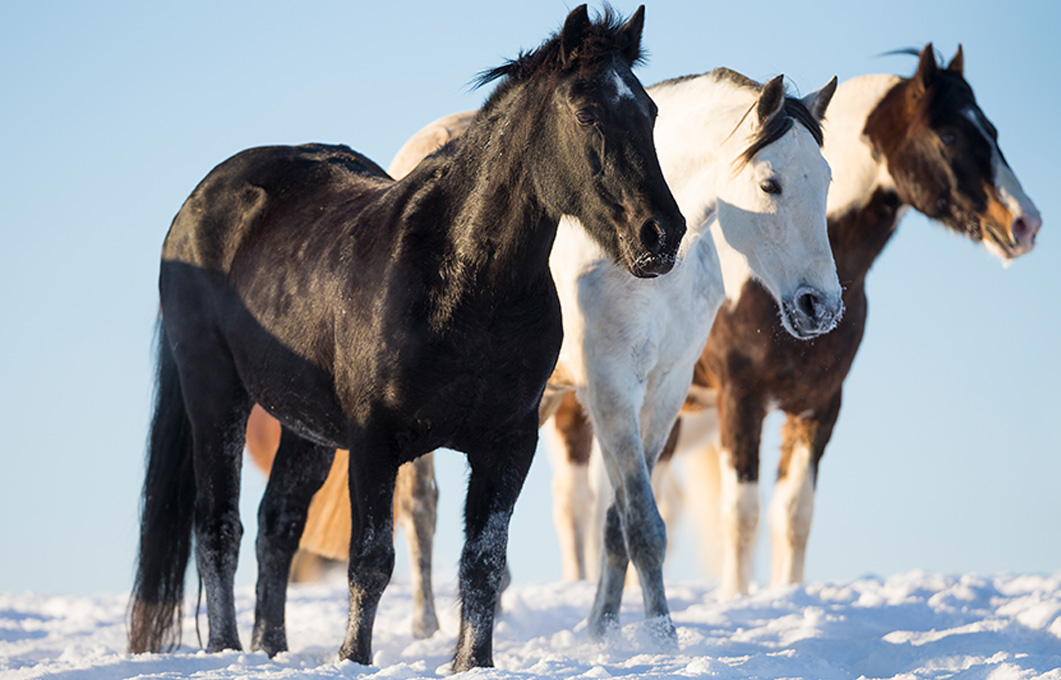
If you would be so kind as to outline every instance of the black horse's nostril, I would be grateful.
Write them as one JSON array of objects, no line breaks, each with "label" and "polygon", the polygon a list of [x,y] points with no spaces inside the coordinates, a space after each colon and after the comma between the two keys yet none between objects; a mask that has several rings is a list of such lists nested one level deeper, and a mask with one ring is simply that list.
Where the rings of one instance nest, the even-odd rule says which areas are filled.
[{"label": "black horse's nostril", "polygon": [[822,316],[824,309],[820,296],[816,293],[807,291],[798,296],[796,302],[798,308],[800,312],[810,319],[817,320]]},{"label": "black horse's nostril", "polygon": [[650,219],[643,224],[640,231],[640,239],[642,244],[648,252],[654,255],[660,254],[663,249],[666,242],[666,237],[664,232],[657,222]]}]

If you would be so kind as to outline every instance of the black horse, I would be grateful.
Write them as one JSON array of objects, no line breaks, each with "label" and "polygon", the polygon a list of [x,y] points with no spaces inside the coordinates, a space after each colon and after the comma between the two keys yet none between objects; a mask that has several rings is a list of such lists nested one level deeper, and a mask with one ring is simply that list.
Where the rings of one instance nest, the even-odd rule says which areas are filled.
[{"label": "black horse", "polygon": [[466,540],[460,563],[461,624],[454,669],[492,665],[492,621],[505,562],[509,518],[536,449],[539,400],[557,357],[562,334],[558,299],[547,264],[560,216],[573,215],[596,241],[637,277],[662,275],[672,268],[685,223],[659,169],[651,135],[656,108],[630,70],[641,58],[642,6],[626,24],[609,13],[592,22],[584,5],[570,13],[561,31],[537,49],[480,76],[480,84],[502,79],[467,132],[398,182],[365,157],[343,146],[266,147],[246,150],[219,165],[200,183],[177,214],[163,246],[160,279],[161,313],[157,391],[143,494],[139,562],[130,610],[129,651],[155,650],[178,643],[183,581],[194,532],[198,571],[206,589],[210,651],[239,648],[232,585],[242,531],[238,509],[243,432],[253,403],[259,403],[285,426],[259,515],[257,604],[252,645],[272,655],[286,649],[284,614],[287,575],[312,496],[325,479],[335,447],[349,449],[353,525],[349,574],[350,616],[340,656],[369,664],[373,616],[393,568],[392,495],[398,466],[443,445],[466,453],[471,469],[465,510]]}]

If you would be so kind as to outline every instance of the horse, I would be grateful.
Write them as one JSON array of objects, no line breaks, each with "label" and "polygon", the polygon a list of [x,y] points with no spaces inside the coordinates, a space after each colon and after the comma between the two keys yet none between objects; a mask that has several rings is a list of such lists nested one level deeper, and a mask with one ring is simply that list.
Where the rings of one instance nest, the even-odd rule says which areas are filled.
[{"label": "horse", "polygon": [[242,529],[238,511],[239,477],[246,420],[256,402],[284,425],[279,449],[259,511],[257,598],[252,646],[272,656],[287,648],[284,620],[287,577],[312,495],[324,481],[337,447],[350,451],[348,484],[353,527],[349,555],[349,619],[339,657],[368,665],[375,610],[393,569],[392,500],[398,466],[442,445],[465,452],[471,468],[465,510],[465,543],[459,568],[461,619],[453,669],[492,666],[492,625],[511,515],[537,443],[539,401],[560,349],[563,322],[548,260],[561,216],[571,216],[630,278],[654,279],[672,270],[686,225],[663,177],[653,144],[654,104],[631,71],[642,55],[643,6],[624,24],[610,10],[592,21],[584,4],[569,13],[561,29],[536,49],[480,75],[478,85],[500,81],[465,134],[398,182],[366,157],[344,146],[261,147],[241,152],[214,168],[190,195],[172,222],[162,248],[158,377],[142,501],[140,545],[129,618],[129,650],[136,653],[175,644],[185,568],[194,533],[197,567],[206,591],[209,652],[241,648],[235,617],[233,581]]},{"label": "horse", "polygon": [[[583,235],[575,220],[563,219],[550,261],[562,302],[564,343],[541,405],[541,422],[547,421],[567,393],[576,392],[607,445],[609,473],[622,493],[609,513],[606,565],[589,619],[589,634],[599,639],[618,623],[618,609],[628,557],[641,575],[646,617],[655,623],[664,639],[675,639],[663,587],[661,570],[665,536],[649,484],[650,471],[687,393],[692,371],[729,281],[753,275],[761,279],[782,304],[781,324],[794,336],[811,337],[829,330],[842,312],[840,288],[826,237],[825,209],[829,170],[821,155],[821,121],[836,84],[835,80],[801,100],[786,95],[781,75],[762,86],[728,69],[675,79],[648,88],[663,113],[655,130],[662,169],[690,228],[672,274],[636,287],[628,285],[611,259]],[[418,136],[431,140],[439,127],[451,134],[466,113],[427,126]],[[306,535],[319,532],[308,525]]]},{"label": "horse", "polygon": [[[396,480],[393,511],[395,520],[402,526],[410,556],[410,570],[413,598],[412,633],[416,639],[430,638],[439,628],[434,602],[432,579],[433,542],[437,519],[438,488],[434,478],[433,453],[428,453],[399,467]],[[338,449],[325,482],[311,502],[291,574],[291,581],[316,580],[324,574],[324,560],[347,561],[351,524],[347,486],[348,450]],[[436,151],[464,131],[470,125],[475,113],[471,111],[442,118],[424,127],[404,144],[387,167],[387,173],[396,180],[404,177],[426,156]],[[248,456],[258,468],[268,474],[280,445],[281,424],[256,404],[247,422],[245,443]]]},{"label": "horse", "polygon": [[[995,128],[978,105],[963,72],[964,55],[961,46],[946,66],[937,63],[931,42],[920,51],[914,76],[872,75],[855,78],[840,85],[829,110],[829,131],[823,151],[834,173],[829,195],[829,238],[844,291],[845,314],[833,332],[805,343],[770,331],[779,311],[768,290],[750,280],[719,310],[670,445],[657,470],[656,489],[675,487],[666,478],[671,455],[683,455],[690,464],[686,474],[699,520],[706,524],[701,549],[713,557],[712,571],[720,576],[719,594],[724,599],[749,592],[753,543],[759,516],[758,486],[760,437],[764,416],[776,407],[786,413],[776,485],[771,504],[771,586],[802,583],[819,465],[840,412],[842,387],[863,338],[867,316],[866,275],[910,207],[984,247],[1006,263],[1031,251],[1043,220],[1001,153]],[[578,421],[578,404],[568,404],[555,421],[566,439],[586,438],[586,426]]]}]

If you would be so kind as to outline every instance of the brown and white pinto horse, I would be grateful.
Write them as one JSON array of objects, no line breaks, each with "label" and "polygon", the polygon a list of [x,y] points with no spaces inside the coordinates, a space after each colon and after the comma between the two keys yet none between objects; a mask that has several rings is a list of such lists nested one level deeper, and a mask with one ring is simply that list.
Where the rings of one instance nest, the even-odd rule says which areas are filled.
[{"label": "brown and white pinto horse", "polygon": [[[843,384],[861,342],[867,318],[866,275],[894,232],[907,206],[978,242],[1006,262],[1032,250],[1042,220],[999,150],[996,130],[978,106],[964,74],[961,47],[945,69],[937,65],[931,43],[921,51],[917,70],[911,79],[885,75],[859,77],[840,85],[830,106],[824,154],[834,174],[828,200],[829,236],[844,293],[845,314],[833,332],[804,342],[775,331],[778,307],[758,282],[751,281],[721,308],[694,376],[694,382],[682,416],[656,470],[656,490],[666,487],[667,463],[673,453],[695,453],[687,487],[694,487],[709,537],[722,545],[710,545],[722,597],[748,592],[755,532],[759,517],[758,487],[760,436],[765,415],[775,408],[786,412],[777,482],[771,505],[772,585],[802,582],[818,467],[839,414]],[[589,457],[585,418],[578,418],[578,404],[570,400],[554,420],[572,466],[585,465]],[[574,545],[564,546],[565,560],[578,552]],[[586,541],[599,541],[598,533],[591,529]],[[557,506],[578,502],[560,498]]]}]

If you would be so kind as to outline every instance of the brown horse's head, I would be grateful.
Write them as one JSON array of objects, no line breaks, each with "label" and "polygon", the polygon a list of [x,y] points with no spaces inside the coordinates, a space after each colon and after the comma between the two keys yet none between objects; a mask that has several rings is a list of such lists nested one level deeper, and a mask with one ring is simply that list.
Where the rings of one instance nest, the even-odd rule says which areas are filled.
[{"label": "brown horse's head", "polygon": [[1026,195],[998,146],[998,133],[976,102],[972,89],[963,76],[963,54],[961,46],[946,68],[937,64],[932,45],[928,44],[921,52],[916,73],[893,88],[867,120],[865,133],[878,151],[884,154],[901,199],[929,217],[976,241],[982,241],[990,252],[1008,261],[1032,250],[1042,219],[1034,204]]}]

